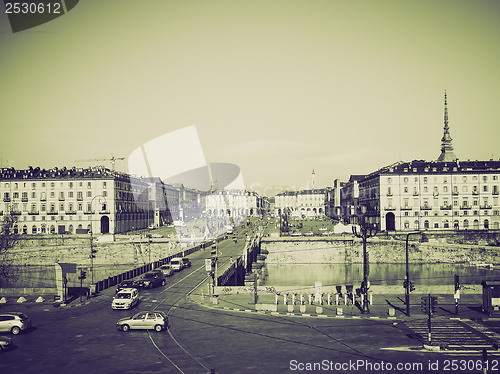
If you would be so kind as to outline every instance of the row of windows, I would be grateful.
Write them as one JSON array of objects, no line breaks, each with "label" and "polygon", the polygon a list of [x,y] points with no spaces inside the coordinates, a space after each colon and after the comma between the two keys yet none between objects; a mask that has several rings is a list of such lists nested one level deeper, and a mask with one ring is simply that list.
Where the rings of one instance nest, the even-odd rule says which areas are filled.
[{"label": "row of windows", "polygon": [[[48,184],[51,189],[55,188],[56,182],[39,182],[39,185],[35,182],[31,182],[31,188],[36,189],[37,187],[46,188]],[[22,188],[26,188],[28,184],[27,182],[20,183],[16,182],[5,182],[4,185],[5,188],[10,188],[11,184],[14,189]],[[72,188],[76,187],[83,188],[85,182],[79,181],[81,182],[67,182],[67,187]],[[87,188],[92,188],[92,182],[87,180],[86,185]],[[107,188],[107,182],[103,180],[102,184],[102,188],[105,189]],[[60,182],[60,187],[64,189],[64,182]]]},{"label": "row of windows", "polygon": [[[421,214],[424,216],[433,216],[431,215],[438,216],[442,215],[446,216],[451,215],[446,211],[445,211],[441,213],[437,211],[424,211],[422,212],[416,211],[412,213],[414,216],[418,216]],[[478,216],[480,215],[480,211],[476,210],[471,211],[470,215],[468,210],[465,210],[460,212],[458,211],[454,211],[452,215],[455,216],[460,216],[458,215],[467,216],[471,215],[474,216]],[[499,211],[498,210],[494,210],[493,212],[492,210],[492,215],[499,215]],[[403,215],[406,216],[411,216],[410,212],[406,210]],[[488,210],[484,210],[482,215],[489,215]],[[391,210],[391,208],[387,209],[385,210]]]},{"label": "row of windows", "polygon": [[[464,220],[461,225],[457,219],[451,223],[447,220],[446,220],[441,223],[435,221],[432,225],[433,228],[437,229],[441,228],[446,229],[452,228],[458,230],[461,229],[482,229],[480,228],[489,229],[490,227],[490,223],[488,220],[484,220],[481,226],[479,220],[474,220],[471,226],[468,220]],[[431,229],[431,223],[426,219],[423,224],[424,229]],[[414,229],[419,231],[420,227],[420,221],[414,221]],[[405,220],[404,225],[404,230],[410,230],[410,222]],[[494,230],[498,230],[500,226],[499,222],[495,221],[492,226]]]},{"label": "row of windows", "polygon": [[[498,185],[494,185],[492,189],[492,194],[499,194],[499,190]],[[479,189],[478,186],[472,186],[472,193],[479,193]],[[485,184],[482,188],[482,192],[489,192],[489,186]],[[462,186],[461,190],[464,194],[468,192],[468,186]],[[459,191],[458,186],[453,186],[452,192],[458,194]],[[433,190],[432,190],[434,194],[438,194],[439,190],[438,186],[434,186]],[[446,193],[449,192],[448,186],[443,186],[442,192]],[[410,191],[409,187],[403,187],[403,193],[409,193]],[[387,193],[388,195],[392,194],[392,189],[389,185],[387,188]],[[423,193],[429,193],[429,190],[427,186],[423,186]],[[418,189],[415,185],[413,188],[413,194],[418,194]]]},{"label": "row of windows", "polygon": [[[477,175],[469,176],[461,176],[461,181],[466,184],[469,180],[476,181],[480,180]],[[483,182],[488,182],[489,176],[493,180],[498,180],[498,175],[494,175],[490,176],[486,175],[483,175],[482,178]],[[447,176],[442,176],[442,183],[448,183],[448,179],[449,180]],[[423,177],[422,180],[424,184],[428,183],[430,177]],[[403,183],[409,183],[410,179],[409,177],[403,177]],[[458,183],[459,177],[454,175],[453,179],[453,183]],[[414,183],[419,183],[420,177],[416,176],[414,179]],[[435,176],[434,179],[434,183],[438,183],[440,178],[441,177]],[[387,177],[387,183],[390,184],[392,183],[392,177]]]},{"label": "row of windows", "polygon": [[[32,192],[29,196],[28,192],[21,192],[21,199],[26,200],[31,196],[31,199],[37,199],[37,192]],[[65,194],[63,191],[59,191],[58,197],[61,201],[65,199]],[[12,192],[12,199],[20,199],[19,192]],[[39,194],[41,200],[45,200],[47,197],[45,190]],[[4,201],[10,200],[10,193],[5,191],[4,196]],[[83,191],[77,191],[77,199],[83,199]],[[70,198],[74,198],[74,191],[69,191],[67,195],[69,199]],[[85,195],[88,199],[92,197],[92,191],[87,191]],[[52,198],[56,198],[56,194],[53,190],[49,195],[51,199]],[[107,191],[102,191],[102,196],[107,198]]]}]

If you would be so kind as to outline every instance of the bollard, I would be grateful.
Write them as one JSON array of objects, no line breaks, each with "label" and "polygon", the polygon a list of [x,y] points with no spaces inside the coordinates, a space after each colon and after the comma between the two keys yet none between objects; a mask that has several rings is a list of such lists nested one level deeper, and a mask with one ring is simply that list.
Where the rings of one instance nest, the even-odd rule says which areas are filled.
[{"label": "bollard", "polygon": [[288,299],[287,301],[288,297],[288,293],[285,292],[284,295],[284,305],[287,305],[288,303]]},{"label": "bollard", "polygon": [[278,305],[279,303],[279,294],[277,293],[275,293],[275,304]]},{"label": "bollard", "polygon": [[327,297],[327,304],[330,305],[331,305],[331,294],[329,293]]}]

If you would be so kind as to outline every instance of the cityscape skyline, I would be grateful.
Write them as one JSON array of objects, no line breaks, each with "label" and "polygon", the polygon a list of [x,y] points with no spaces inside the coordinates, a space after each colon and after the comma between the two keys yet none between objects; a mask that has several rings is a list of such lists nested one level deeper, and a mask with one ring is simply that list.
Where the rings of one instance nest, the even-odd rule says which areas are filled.
[{"label": "cityscape skyline", "polygon": [[[154,1],[145,6],[133,1],[80,2],[70,13],[53,21],[19,33],[10,31],[3,3],[0,7],[0,118],[3,134],[0,144],[0,164],[17,168],[86,167],[90,165],[75,160],[126,157],[148,140],[188,126],[196,126],[207,163],[226,162],[240,166],[246,188],[271,196],[286,186],[298,189],[310,187],[311,173],[315,169],[317,187],[331,186],[334,179],[347,180],[351,174],[365,174],[398,161],[438,159],[443,134],[444,96],[446,90],[450,133],[458,160],[486,160],[500,158],[495,142],[500,134],[495,111],[500,99],[499,87],[500,4],[491,1],[387,2],[376,4],[366,1],[347,3],[336,1],[253,2],[233,1],[198,2]],[[126,161],[116,161],[116,170],[126,171]]]}]

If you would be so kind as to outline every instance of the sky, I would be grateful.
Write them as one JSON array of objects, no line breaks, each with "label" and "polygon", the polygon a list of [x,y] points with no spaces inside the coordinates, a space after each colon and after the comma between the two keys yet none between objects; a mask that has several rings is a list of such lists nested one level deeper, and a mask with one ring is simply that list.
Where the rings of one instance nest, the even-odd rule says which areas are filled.
[{"label": "sky", "polygon": [[[318,0],[176,0],[84,0],[63,16],[34,28],[12,33],[2,3],[0,7],[0,164],[4,167],[82,167],[101,164],[110,167],[109,161],[75,161],[129,156],[138,147],[165,134],[195,125],[206,163],[232,163],[240,167],[245,187],[270,196],[284,189],[308,188],[314,169],[317,187],[332,186],[334,179],[347,180],[351,174],[366,174],[398,161],[438,159],[443,131],[444,95],[447,91],[450,131],[456,156],[462,160],[500,159],[500,128],[497,115],[500,99],[500,1],[477,0],[360,1]],[[116,170],[127,171],[127,161],[116,161]],[[179,161],[190,157],[180,146]]]}]

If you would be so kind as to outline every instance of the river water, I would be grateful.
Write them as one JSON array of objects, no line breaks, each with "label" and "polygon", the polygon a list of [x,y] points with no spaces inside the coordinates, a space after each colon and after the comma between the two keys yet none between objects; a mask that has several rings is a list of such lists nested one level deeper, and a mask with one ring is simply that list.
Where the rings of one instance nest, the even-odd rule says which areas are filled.
[{"label": "river water", "polygon": [[[320,282],[325,285],[360,284],[363,278],[363,264],[267,264],[267,276],[264,284],[271,286],[314,286],[315,282]],[[500,269],[492,269],[464,264],[435,263],[431,264],[410,264],[410,280],[416,285],[454,285],[454,274],[459,275],[461,284],[480,284],[482,280],[500,279]],[[382,264],[369,264],[369,281],[375,285],[402,285],[406,275],[406,265],[402,263]]]},{"label": "river water", "polygon": [[[265,285],[280,286],[314,286],[315,282],[320,282],[324,285],[334,285],[359,284],[363,278],[363,268],[361,264],[266,264],[267,276],[265,280]],[[416,285],[449,285],[454,284],[454,274],[460,275],[460,284],[480,284],[482,280],[500,280],[500,269],[492,269],[464,264],[434,263],[432,264],[410,264],[410,280]],[[7,281],[0,282],[0,287],[8,287],[47,288],[55,287],[55,266],[49,265],[16,266],[16,277]],[[405,277],[406,269],[405,264],[398,263],[388,264],[378,264],[369,265],[369,279],[372,285],[401,285]],[[98,281],[106,278],[132,269],[138,265],[126,264],[110,266],[102,265],[94,267],[94,280]],[[68,286],[79,286],[76,273],[69,276],[71,284]],[[87,267],[87,283],[91,277],[91,270]]]}]

